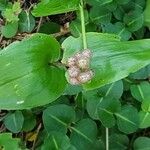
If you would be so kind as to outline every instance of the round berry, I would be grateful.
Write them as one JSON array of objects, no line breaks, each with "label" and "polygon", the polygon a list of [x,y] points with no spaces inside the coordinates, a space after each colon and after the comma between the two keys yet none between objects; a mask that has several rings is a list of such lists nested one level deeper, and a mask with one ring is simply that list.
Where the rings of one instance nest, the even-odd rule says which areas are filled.
[{"label": "round berry", "polygon": [[79,68],[84,69],[88,69],[89,67],[89,59],[85,57],[81,57],[78,61],[78,63],[77,63],[79,67]]},{"label": "round berry", "polygon": [[79,82],[81,83],[85,83],[91,80],[93,76],[93,72],[92,71],[89,71],[81,73],[78,77]]},{"label": "round berry", "polygon": [[74,66],[73,66],[68,69],[68,73],[70,77],[77,77],[79,75],[80,71],[80,69],[78,67]]},{"label": "round berry", "polygon": [[75,58],[78,59],[80,59],[82,57],[82,53],[80,52],[79,52],[75,54]]},{"label": "round berry", "polygon": [[70,77],[69,82],[71,85],[77,85],[81,83],[75,78],[71,78]]},{"label": "round berry", "polygon": [[90,56],[92,55],[90,50],[88,49],[84,49],[84,51],[82,53],[83,56],[88,58],[92,57]]},{"label": "round berry", "polygon": [[77,60],[76,59],[75,57],[70,57],[68,60],[67,65],[70,67],[75,65]]}]

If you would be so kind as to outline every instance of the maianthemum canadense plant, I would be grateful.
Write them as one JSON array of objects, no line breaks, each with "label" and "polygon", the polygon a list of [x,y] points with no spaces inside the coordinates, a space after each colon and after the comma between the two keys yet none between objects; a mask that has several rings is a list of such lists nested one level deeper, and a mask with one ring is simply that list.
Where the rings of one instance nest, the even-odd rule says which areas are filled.
[{"label": "maianthemum canadense plant", "polygon": [[[18,31],[23,32],[30,32],[33,30],[35,23],[34,17],[41,17],[71,12],[76,12],[76,19],[71,22],[69,27],[72,36],[66,37],[64,36],[61,40],[42,32],[32,34],[20,41],[16,41],[4,48],[0,52],[0,109],[8,112],[1,120],[7,129],[7,133],[0,133],[0,149],[11,150],[29,149],[26,141],[34,141],[32,149],[43,150],[124,150],[130,149],[137,150],[150,150],[150,133],[148,129],[150,126],[150,85],[149,81],[150,69],[150,39],[142,39],[144,35],[145,31],[149,32],[150,24],[150,0],[71,0],[43,0],[33,7],[32,13],[22,10],[18,2],[14,3],[12,6],[5,1],[0,2],[0,8],[3,17],[6,21],[1,30],[1,34],[6,38],[13,37]],[[39,115],[40,109],[43,113],[42,118],[42,123],[37,127],[37,122],[36,115]],[[25,138],[19,138],[20,131],[23,134],[28,133]],[[15,24],[15,31],[11,34],[7,31],[13,30]],[[15,16],[10,18],[10,14]]]}]

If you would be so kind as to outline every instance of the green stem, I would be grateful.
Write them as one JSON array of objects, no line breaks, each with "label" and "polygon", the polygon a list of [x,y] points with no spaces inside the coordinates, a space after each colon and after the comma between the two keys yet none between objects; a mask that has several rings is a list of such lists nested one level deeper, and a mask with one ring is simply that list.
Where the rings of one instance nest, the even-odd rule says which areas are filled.
[{"label": "green stem", "polygon": [[80,0],[80,6],[79,4],[80,10],[81,23],[82,33],[83,47],[85,49],[87,49],[87,41],[86,36],[85,23],[84,11],[84,7],[83,0]]},{"label": "green stem", "polygon": [[109,130],[110,129],[106,128],[106,150],[109,150]]}]

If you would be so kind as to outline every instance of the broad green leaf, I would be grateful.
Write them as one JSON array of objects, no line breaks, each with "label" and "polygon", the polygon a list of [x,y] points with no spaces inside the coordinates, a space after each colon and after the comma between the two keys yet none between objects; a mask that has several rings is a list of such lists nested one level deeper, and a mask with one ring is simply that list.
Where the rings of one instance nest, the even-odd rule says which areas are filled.
[{"label": "broad green leaf", "polygon": [[34,114],[33,115],[32,111],[29,110],[25,110],[22,112],[24,117],[24,121],[23,125],[22,130],[23,131],[27,132],[32,130],[36,125],[36,118]]},{"label": "broad green leaf", "polygon": [[0,149],[4,150],[2,149],[7,150],[21,150],[20,146],[19,148],[20,140],[21,139],[16,138],[12,138],[12,134],[10,133],[1,133],[0,136]]},{"label": "broad green leaf", "polygon": [[45,138],[44,143],[42,146],[41,150],[60,150],[58,149],[63,150],[69,150],[70,146],[71,147],[69,138],[64,134],[63,134],[60,132],[52,132],[49,136]]},{"label": "broad green leaf", "polygon": [[43,105],[50,103],[58,98],[62,94],[64,90],[66,85],[66,81],[64,73],[64,69],[60,68],[60,67],[53,64],[55,62],[59,59],[60,51],[60,47],[58,42],[52,37],[47,35],[41,34],[35,34],[20,42],[16,42],[10,45],[1,51],[0,52],[0,77],[1,75],[0,82],[0,109],[25,109]]},{"label": "broad green leaf", "polygon": [[77,86],[69,84],[68,84],[64,92],[64,95],[75,95],[79,93],[83,90],[81,86]]},{"label": "broad green leaf", "polygon": [[129,141],[128,137],[126,135],[120,134],[115,134],[117,133],[110,135],[109,139],[110,143],[109,142],[110,148],[108,149],[113,150],[127,150],[128,149]]},{"label": "broad green leaf", "polygon": [[99,105],[97,109],[97,112],[99,120],[102,122],[103,126],[107,127],[109,128],[114,126],[116,121],[114,115],[114,113],[116,113],[120,111],[121,109],[121,102],[120,104],[119,100],[116,99],[111,97],[105,97],[107,98],[103,98],[103,99]]},{"label": "broad green leaf", "polygon": [[102,22],[102,24],[109,23],[111,20],[111,14],[109,10],[102,6],[103,7],[95,6],[91,8],[93,9],[90,10],[90,17],[91,21],[97,24],[101,24]]},{"label": "broad green leaf", "polygon": [[134,147],[133,145],[134,149],[135,150],[149,150],[150,146],[150,138],[146,137],[138,137],[134,142]]},{"label": "broad green leaf", "polygon": [[11,37],[15,36],[18,30],[18,22],[11,22],[13,23],[9,23],[4,26],[1,27],[1,32],[3,36],[7,38],[11,38]]},{"label": "broad green leaf", "polygon": [[149,14],[150,7],[150,0],[147,0],[146,7],[144,11],[144,24],[150,28],[150,12]]},{"label": "broad green leaf", "polygon": [[112,2],[114,0],[86,0],[87,3],[93,6],[93,5],[96,6],[98,5],[99,6],[108,4]]},{"label": "broad green leaf", "polygon": [[31,15],[32,14],[26,11],[22,11],[19,16],[19,31],[22,32],[30,32],[34,29],[35,25],[35,20],[33,16]]},{"label": "broad green leaf", "polygon": [[64,13],[76,10],[78,10],[80,0],[70,0],[72,1],[64,0],[44,0],[42,1],[35,6],[32,12],[33,15],[37,17],[44,16],[46,16],[51,15]]},{"label": "broad green leaf", "polygon": [[122,81],[117,81],[119,82],[116,82],[112,84],[107,85],[98,89],[91,91],[84,92],[83,94],[85,98],[86,100],[87,98],[87,110],[91,118],[92,117],[94,119],[98,119],[98,109],[101,104],[101,103],[104,99],[104,97],[108,97],[118,99],[120,98],[123,92],[123,85]]},{"label": "broad green leaf", "polygon": [[[92,57],[90,67],[93,71],[94,75],[93,79],[89,82],[83,85],[84,89],[89,90],[91,90],[102,86],[116,81],[121,79],[127,76],[131,73],[135,72],[140,69],[149,64],[150,64],[150,40],[148,39],[143,40],[131,41],[120,42],[118,37],[115,36],[110,34],[94,33],[88,33],[86,34],[88,46],[92,53]],[[83,49],[82,38],[77,38],[69,37],[63,42],[62,47],[64,50],[64,54],[62,62],[66,63],[67,59]]]},{"label": "broad green leaf", "polygon": [[95,122],[89,119],[84,119],[78,122],[75,127],[71,127],[72,131],[70,139],[71,140],[71,144],[75,146],[77,149],[82,150],[91,150],[89,149],[99,150],[94,146],[96,146],[95,143],[97,135],[97,127]]},{"label": "broad green leaf", "polygon": [[145,99],[146,99],[150,98],[150,91],[149,93],[150,89],[150,83],[145,81],[144,82],[140,82],[140,84],[135,85],[131,85],[131,93],[133,97],[137,100],[141,102]]},{"label": "broad green leaf", "polygon": [[61,105],[56,105],[48,107],[43,113],[43,121],[45,128],[47,131],[49,133],[53,131],[57,131],[59,132],[66,133],[67,131],[67,126],[68,128],[70,124],[75,121],[75,114],[74,109],[70,106],[65,105],[63,104],[59,104]]},{"label": "broad green leaf", "polygon": [[4,120],[4,123],[7,129],[14,133],[16,133],[20,132],[23,126],[24,118],[24,117],[21,111],[16,111],[13,113],[8,114]]},{"label": "broad green leaf", "polygon": [[144,22],[144,18],[143,13],[142,13],[139,11],[132,11],[130,12],[124,16],[124,21],[127,26],[129,31],[133,32],[138,30],[143,26]]},{"label": "broad green leaf", "polygon": [[131,36],[131,32],[127,30],[127,29],[123,23],[119,22],[118,22],[114,24],[112,24],[110,23],[103,26],[103,32],[116,34],[117,35],[121,37],[121,40],[125,40],[125,41],[129,40]]},{"label": "broad green leaf", "polygon": [[140,124],[140,128],[146,128],[150,127],[150,113],[148,112],[140,111],[139,114]]},{"label": "broad green leaf", "polygon": [[116,113],[115,114],[117,119],[117,123],[119,130],[127,134],[133,133],[134,132],[138,129],[139,123],[139,119],[137,109],[135,107],[126,105],[127,106],[122,107],[122,110],[120,112]]}]

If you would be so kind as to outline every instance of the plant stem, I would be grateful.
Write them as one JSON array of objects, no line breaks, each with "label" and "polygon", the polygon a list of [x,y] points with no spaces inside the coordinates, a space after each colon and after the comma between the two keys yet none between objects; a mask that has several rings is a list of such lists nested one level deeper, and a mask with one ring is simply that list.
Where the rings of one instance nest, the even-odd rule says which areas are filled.
[{"label": "plant stem", "polygon": [[83,47],[85,49],[87,49],[87,41],[86,36],[85,23],[84,10],[84,5],[83,0],[80,0],[80,6],[79,4],[80,10],[81,23],[82,33]]},{"label": "plant stem", "polygon": [[106,150],[109,150],[109,130],[110,129],[106,128]]}]

